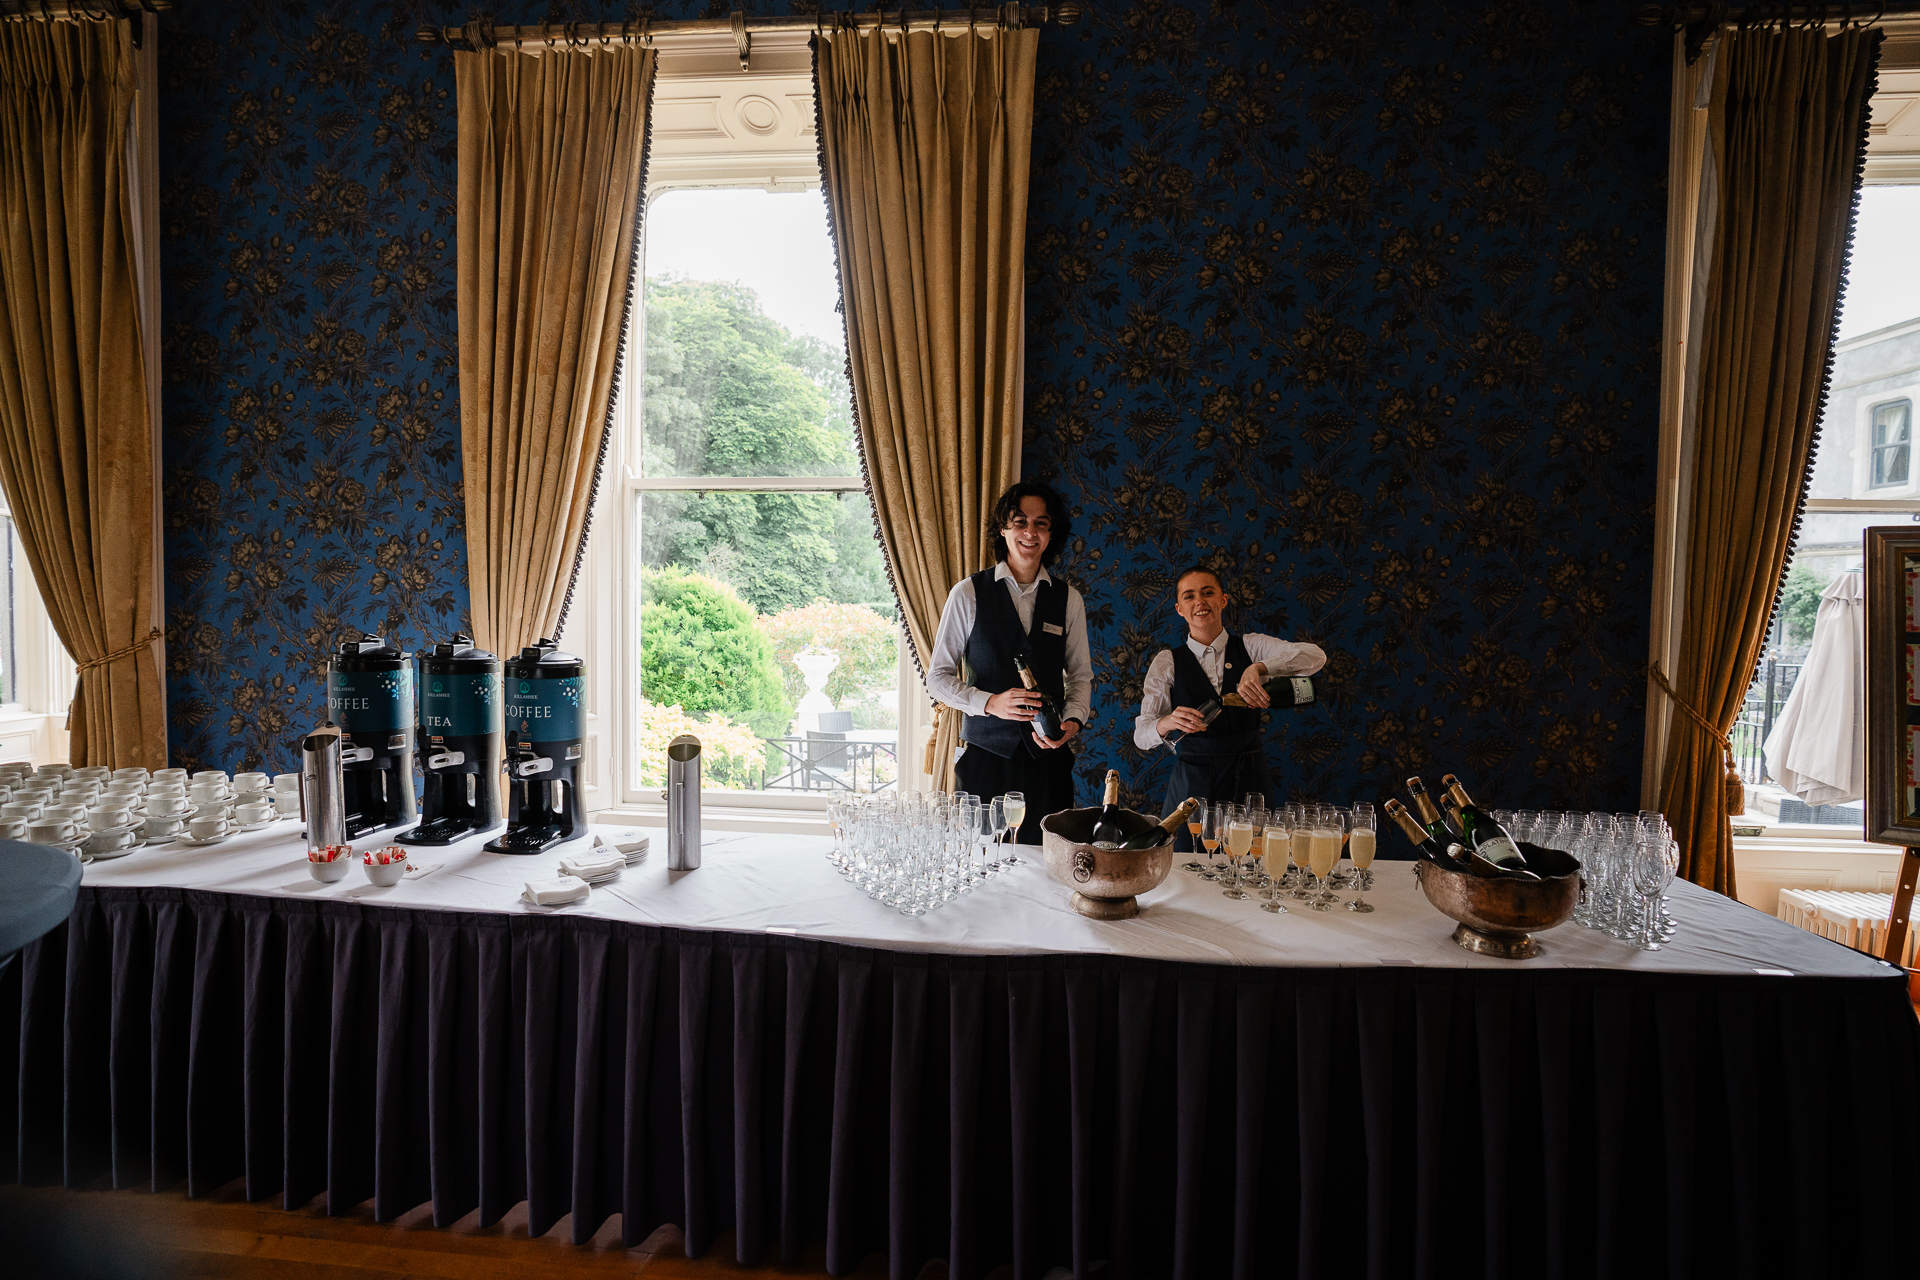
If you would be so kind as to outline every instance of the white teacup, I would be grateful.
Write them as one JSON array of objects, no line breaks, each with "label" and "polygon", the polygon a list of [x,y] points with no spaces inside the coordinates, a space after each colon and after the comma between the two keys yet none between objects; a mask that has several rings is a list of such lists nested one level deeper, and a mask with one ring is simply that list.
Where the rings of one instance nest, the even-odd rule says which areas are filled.
[{"label": "white teacup", "polygon": [[184,797],[188,789],[186,785],[178,780],[155,780],[147,785],[145,792],[147,796],[168,795]]},{"label": "white teacup", "polygon": [[191,820],[215,818],[226,820],[231,818],[232,812],[232,805],[228,802],[212,802],[204,804],[195,805],[192,809],[189,816]]},{"label": "white teacup", "polygon": [[72,844],[76,835],[74,824],[70,821],[63,819],[44,818],[35,820],[29,824],[29,839],[36,843],[60,845]]},{"label": "white teacup", "polygon": [[16,819],[0,819],[0,840],[10,840],[21,841],[27,839],[29,825],[27,821]]},{"label": "white teacup", "polygon": [[150,772],[144,767],[136,766],[132,767],[125,767],[111,770],[111,777],[117,780],[136,780],[144,783],[151,777]]},{"label": "white teacup", "polygon": [[232,795],[230,789],[196,786],[187,791],[187,798],[196,806],[215,803],[223,804],[231,801]]},{"label": "white teacup", "polygon": [[0,807],[0,820],[5,820],[30,822],[39,818],[44,810],[44,804],[30,799],[20,799]]},{"label": "white teacup", "polygon": [[296,815],[301,812],[301,803],[299,793],[286,793],[276,791],[273,795],[272,802],[277,812],[283,816]]},{"label": "white teacup", "polygon": [[103,781],[112,776],[114,771],[108,766],[83,766],[73,769],[73,776],[95,778]]},{"label": "white teacup", "polygon": [[75,771],[75,767],[69,763],[53,762],[39,766],[38,774],[61,777],[71,776]]},{"label": "white teacup", "polygon": [[150,817],[182,817],[189,812],[192,806],[183,794],[149,794],[146,800],[146,811]]},{"label": "white teacup", "polygon": [[57,777],[48,775],[34,775],[23,782],[22,787],[25,791],[59,793],[63,785],[63,780]]},{"label": "white teacup", "polygon": [[83,846],[88,853],[98,855],[128,849],[136,838],[131,828],[111,831],[95,831],[87,835],[83,842]]},{"label": "white teacup", "polygon": [[78,804],[91,804],[103,794],[104,789],[96,784],[72,782],[63,787],[60,798],[66,802]]},{"label": "white teacup", "polygon": [[231,779],[226,771],[217,769],[195,771],[190,777],[195,784],[217,782],[223,784],[230,783]]},{"label": "white teacup", "polygon": [[63,819],[73,822],[77,827],[86,824],[90,806],[84,804],[66,803],[63,795],[61,803],[48,806],[41,817],[49,819]]},{"label": "white teacup", "polygon": [[276,815],[276,810],[272,801],[252,801],[236,805],[235,818],[243,826],[253,826],[273,820]]},{"label": "white teacup", "polygon": [[194,839],[203,841],[216,839],[226,836],[231,831],[231,825],[225,817],[207,817],[195,816],[188,824],[189,831]]},{"label": "white teacup", "polygon": [[88,824],[94,832],[119,831],[129,831],[138,823],[130,808],[107,806],[102,805],[91,809],[87,815]]},{"label": "white teacup", "polygon": [[301,775],[297,772],[274,774],[273,779],[273,789],[279,793],[291,793],[297,795],[300,789]]},{"label": "white teacup", "polygon": [[271,775],[258,771],[235,773],[233,780],[234,789],[239,792],[262,792],[270,790],[273,785]]},{"label": "white teacup", "polygon": [[177,781],[183,784],[190,778],[189,771],[183,768],[174,768],[170,767],[152,771],[151,781],[157,782],[164,781]]},{"label": "white teacup", "polygon": [[163,839],[177,836],[185,824],[184,818],[179,816],[165,817],[149,816],[145,821],[142,828],[146,839]]}]

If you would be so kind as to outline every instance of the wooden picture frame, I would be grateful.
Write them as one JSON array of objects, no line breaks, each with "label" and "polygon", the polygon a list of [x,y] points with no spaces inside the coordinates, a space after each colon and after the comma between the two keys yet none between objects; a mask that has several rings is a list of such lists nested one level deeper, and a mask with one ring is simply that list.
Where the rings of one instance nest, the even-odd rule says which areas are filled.
[{"label": "wooden picture frame", "polygon": [[1886,957],[1898,957],[1906,941],[1916,880],[1920,880],[1920,524],[1869,527],[1864,531],[1866,616],[1865,694],[1866,754],[1865,839],[1872,843],[1905,846],[1890,916]]}]

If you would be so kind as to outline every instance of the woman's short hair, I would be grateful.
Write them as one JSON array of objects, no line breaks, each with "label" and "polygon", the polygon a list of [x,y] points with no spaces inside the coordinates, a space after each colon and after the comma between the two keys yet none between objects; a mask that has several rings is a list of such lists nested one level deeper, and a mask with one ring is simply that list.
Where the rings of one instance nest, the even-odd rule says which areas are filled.
[{"label": "woman's short hair", "polygon": [[1065,504],[1051,487],[1039,481],[1020,481],[1009,487],[995,503],[988,517],[985,530],[997,562],[1006,561],[1008,549],[1002,532],[1013,516],[1020,511],[1023,498],[1040,497],[1045,504],[1051,526],[1048,544],[1041,556],[1042,566],[1050,566],[1059,555],[1071,530],[1071,520]]},{"label": "woman's short hair", "polygon": [[1180,585],[1187,577],[1202,574],[1212,577],[1220,591],[1225,592],[1225,583],[1218,571],[1204,564],[1196,563],[1179,572],[1175,579],[1174,590],[1177,601],[1179,595]]}]

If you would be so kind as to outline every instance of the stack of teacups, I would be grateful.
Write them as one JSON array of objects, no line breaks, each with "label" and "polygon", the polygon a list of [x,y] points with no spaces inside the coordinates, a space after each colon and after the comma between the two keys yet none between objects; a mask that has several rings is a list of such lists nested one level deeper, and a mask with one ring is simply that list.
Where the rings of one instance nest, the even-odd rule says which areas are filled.
[{"label": "stack of teacups", "polygon": [[272,799],[277,813],[283,817],[300,815],[301,810],[300,773],[277,773],[273,778]]},{"label": "stack of teacups", "polygon": [[84,813],[85,832],[80,846],[87,856],[94,858],[108,858],[121,856],[141,844],[144,816],[139,807],[141,796],[119,792],[102,794]]},{"label": "stack of teacups", "polygon": [[262,772],[241,772],[234,776],[235,797],[233,815],[238,828],[243,831],[259,830],[278,819],[273,796],[273,780],[269,774]]},{"label": "stack of teacups", "polygon": [[232,782],[223,770],[202,770],[193,774],[186,796],[193,809],[187,823],[188,837],[196,843],[212,843],[226,838],[234,829],[233,813],[234,797]]},{"label": "stack of teacups", "polygon": [[144,834],[148,843],[161,844],[173,841],[183,833],[193,807],[187,796],[186,770],[158,770],[146,785]]}]

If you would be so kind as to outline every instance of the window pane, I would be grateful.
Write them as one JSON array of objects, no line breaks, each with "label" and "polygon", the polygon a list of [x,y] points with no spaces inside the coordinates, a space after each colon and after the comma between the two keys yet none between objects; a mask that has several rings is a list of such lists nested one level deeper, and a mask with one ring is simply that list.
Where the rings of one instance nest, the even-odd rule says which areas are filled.
[{"label": "window pane", "polygon": [[885,789],[897,779],[897,621],[865,494],[734,492],[700,494],[674,491],[638,494],[642,540],[639,786],[663,782],[665,745],[679,733],[692,733],[703,742],[703,786],[719,789],[828,793]]},{"label": "window pane", "polygon": [[837,311],[838,280],[822,197],[818,191],[772,193],[745,189],[669,191],[650,206],[646,231],[644,394],[641,417],[642,453],[645,476],[849,476],[859,474],[843,348],[844,329]]}]

